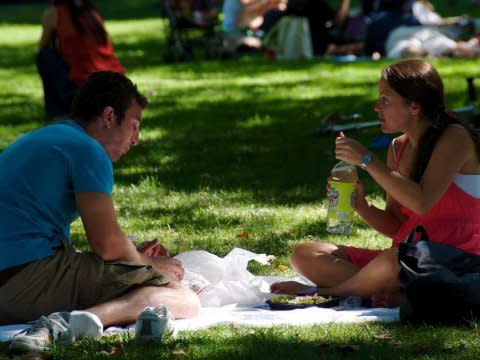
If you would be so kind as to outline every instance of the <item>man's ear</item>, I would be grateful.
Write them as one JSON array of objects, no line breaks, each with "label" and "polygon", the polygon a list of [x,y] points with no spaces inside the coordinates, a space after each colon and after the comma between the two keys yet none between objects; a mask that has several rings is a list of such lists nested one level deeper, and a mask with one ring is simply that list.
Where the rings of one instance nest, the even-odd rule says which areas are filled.
[{"label": "man's ear", "polygon": [[410,105],[410,114],[415,117],[416,117],[420,116],[421,112],[421,108],[419,104],[415,102],[411,102]]},{"label": "man's ear", "polygon": [[114,126],[115,118],[115,112],[113,108],[114,107],[108,106],[106,107],[105,107],[101,114],[102,120],[102,124],[107,128],[111,128]]}]

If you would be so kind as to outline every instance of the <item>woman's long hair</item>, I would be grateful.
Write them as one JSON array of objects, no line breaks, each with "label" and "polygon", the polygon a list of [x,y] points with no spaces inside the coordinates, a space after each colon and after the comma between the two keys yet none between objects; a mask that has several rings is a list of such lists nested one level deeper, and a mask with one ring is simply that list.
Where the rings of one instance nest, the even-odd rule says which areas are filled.
[{"label": "woman's long hair", "polygon": [[447,127],[453,124],[461,124],[469,133],[475,143],[477,152],[477,156],[480,160],[480,140],[478,136],[471,127],[463,123],[450,111],[445,108],[444,95],[444,85],[436,69],[429,63],[419,60],[404,60],[389,66],[382,71],[381,78],[388,83],[390,87],[407,101],[416,103],[420,106],[423,117],[430,122],[430,126],[421,137],[418,148],[416,152],[412,173],[410,175],[411,179],[418,183],[421,179],[427,166],[434,148],[438,140]]},{"label": "woman's long hair", "polygon": [[88,32],[94,35],[99,42],[104,45],[107,43],[107,34],[103,25],[98,19],[96,15],[98,11],[92,3],[88,0],[54,0],[52,4],[57,5],[63,4],[67,6],[74,26],[79,33],[84,34]]}]

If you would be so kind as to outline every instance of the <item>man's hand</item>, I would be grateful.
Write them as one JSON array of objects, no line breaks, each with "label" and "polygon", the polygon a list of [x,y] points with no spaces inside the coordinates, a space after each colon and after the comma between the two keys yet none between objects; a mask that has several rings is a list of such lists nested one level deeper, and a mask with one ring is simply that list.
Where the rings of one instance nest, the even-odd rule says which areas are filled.
[{"label": "man's hand", "polygon": [[152,239],[154,240],[144,242],[138,245],[137,248],[138,252],[150,257],[169,256],[169,254],[166,248],[158,242],[158,239]]},{"label": "man's hand", "polygon": [[152,239],[154,240],[144,242],[137,246],[137,250],[144,255],[151,258],[152,266],[160,272],[168,276],[175,281],[181,281],[184,276],[184,270],[182,266],[180,261],[169,256],[169,254],[165,247],[159,243],[157,239]]},{"label": "man's hand", "polygon": [[183,279],[185,270],[183,268],[180,261],[176,259],[166,256],[161,256],[157,257],[151,257],[152,266],[157,270],[163,274],[169,276],[172,280],[176,281],[180,281]]}]

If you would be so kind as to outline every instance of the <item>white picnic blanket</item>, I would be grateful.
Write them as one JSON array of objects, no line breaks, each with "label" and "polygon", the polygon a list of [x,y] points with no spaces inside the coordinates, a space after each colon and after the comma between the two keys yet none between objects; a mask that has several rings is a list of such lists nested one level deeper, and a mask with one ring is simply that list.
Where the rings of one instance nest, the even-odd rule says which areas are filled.
[{"label": "white picnic blanket", "polygon": [[[205,329],[217,325],[227,325],[261,327],[284,326],[308,326],[317,324],[334,323],[338,323],[351,324],[371,321],[390,322],[395,322],[399,320],[399,313],[398,308],[393,309],[375,308],[351,308],[340,310],[314,307],[284,311],[275,310],[277,311],[270,310],[267,306],[251,307],[239,306],[235,304],[231,304],[218,308],[202,308],[199,315],[196,318],[176,320],[174,322],[174,326],[177,331],[189,331]],[[16,324],[12,325],[0,326],[0,341],[10,341],[15,334],[29,327],[29,324]],[[114,332],[120,332],[133,331],[133,325],[126,328],[112,327],[106,329],[105,333]]]},{"label": "white picnic blanket", "polygon": [[228,305],[220,308],[202,308],[199,316],[195,318],[178,320],[175,321],[175,326],[178,331],[183,331],[203,329],[217,325],[238,325],[260,327],[285,326],[308,326],[316,324],[335,323],[358,323],[370,321],[394,322],[399,321],[399,313],[398,308],[394,309],[372,308],[352,308],[339,310],[314,307],[284,311],[275,310],[271,310],[266,306],[258,308],[239,307],[235,305]]},{"label": "white picnic blanket", "polygon": [[[267,265],[267,256],[263,254],[256,254],[243,249],[235,248],[224,259],[204,251],[193,251],[177,255],[186,270],[184,284],[198,290],[202,307],[199,315],[195,318],[175,320],[174,325],[178,331],[188,331],[202,329],[217,325],[239,325],[263,327],[280,326],[305,326],[328,323],[357,323],[369,321],[399,322],[399,308],[393,309],[373,308],[360,308],[358,299],[350,298],[339,307],[332,309],[314,307],[284,311],[270,310],[266,302],[271,296],[269,289],[270,284],[276,281],[291,280],[293,278],[265,276],[255,276],[246,270],[248,263],[251,259]],[[17,333],[29,327],[27,323],[14,325],[0,326],[0,341],[9,341]],[[111,327],[106,332],[117,331],[115,332],[132,331],[133,326],[125,328]],[[295,278],[293,280],[305,282],[305,279]]]}]

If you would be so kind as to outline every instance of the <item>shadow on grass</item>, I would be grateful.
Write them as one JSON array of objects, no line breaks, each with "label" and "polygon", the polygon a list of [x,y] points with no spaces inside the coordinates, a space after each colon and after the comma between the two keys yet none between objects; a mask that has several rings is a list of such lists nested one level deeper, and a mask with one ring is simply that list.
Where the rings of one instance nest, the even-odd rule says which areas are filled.
[{"label": "shadow on grass", "polygon": [[[95,4],[106,19],[113,19],[117,20],[130,19],[139,19],[155,17],[160,14],[160,1],[150,0],[122,0],[121,2],[110,0],[103,0],[101,1],[94,1]],[[9,1],[5,4],[0,4],[0,22],[15,24],[25,23],[36,24],[40,22],[41,14],[44,8],[48,5],[47,1],[18,1],[16,5],[14,1]],[[466,12],[473,18],[480,18],[480,8],[476,5],[466,5],[462,2],[457,2],[448,5],[443,2],[439,1],[435,6],[437,11],[444,16],[457,16]],[[358,2],[353,1],[353,4],[358,3],[355,7],[359,6]]]},{"label": "shadow on grass", "polygon": [[[313,326],[308,328],[280,327],[267,328],[219,327],[210,330],[197,332],[184,338],[169,342],[163,346],[147,345],[140,346],[132,340],[127,342],[124,350],[130,354],[142,354],[144,359],[169,359],[182,354],[190,359],[210,359],[214,360],[233,359],[303,359],[399,359],[417,358],[448,359],[476,359],[479,351],[475,347],[476,341],[452,341],[452,339],[469,332],[466,328],[435,326],[410,326],[395,324],[381,324],[374,326],[366,324],[354,326],[339,326],[328,324],[324,326]],[[95,345],[96,351],[101,350]],[[66,351],[62,355],[69,355]]]},{"label": "shadow on grass", "polygon": [[[165,134],[155,138],[141,139],[140,144],[116,165],[116,181],[122,184],[135,183],[146,177],[158,178],[165,188],[188,192],[201,188],[224,190],[239,189],[261,193],[265,201],[273,192],[287,200],[303,201],[316,199],[320,190],[318,186],[323,183],[335,161],[333,152],[334,136],[315,136],[314,131],[320,124],[324,111],[319,113],[318,104],[333,104],[339,108],[348,108],[350,103],[361,109],[369,106],[370,100],[357,96],[325,96],[320,100],[309,99],[305,100],[272,99],[258,104],[255,100],[263,95],[260,87],[250,89],[243,87],[246,93],[252,92],[251,99],[233,101],[227,99],[193,105],[188,109],[179,108],[175,100],[176,96],[188,98],[190,90],[181,90],[182,94],[170,93],[168,98],[163,100],[164,105],[157,105],[158,115],[154,112],[142,125],[146,133],[161,128]],[[368,143],[372,136],[379,133],[378,128],[351,134]],[[300,196],[296,190],[301,189],[305,196]]]},{"label": "shadow on grass", "polygon": [[[105,19],[112,20],[142,19],[160,16],[160,8],[153,0],[122,0],[121,2],[110,0],[103,0],[101,1],[94,1],[100,12]],[[12,1],[6,4],[0,4],[0,23],[19,24],[40,24],[41,16],[45,8],[49,5],[47,1],[26,1],[16,4]]]},{"label": "shadow on grass", "polygon": [[32,44],[33,45],[19,46],[12,46],[2,45],[0,48],[0,68],[11,69],[15,71],[20,71],[24,68],[29,67],[35,67],[35,60],[36,46]]},{"label": "shadow on grass", "polygon": [[[39,354],[37,358],[90,360],[95,353],[102,357],[113,355],[133,359],[175,359],[182,356],[191,359],[209,359],[213,360],[234,359],[266,360],[271,359],[375,359],[415,359],[419,358],[438,359],[478,359],[478,342],[475,338],[475,333],[465,327],[388,324],[337,325],[327,324],[305,328],[285,327],[257,328],[221,326],[207,330],[184,333],[162,345],[148,344],[137,344],[132,337],[121,340],[113,336],[101,342],[97,341],[80,340],[73,346],[58,346],[48,353]],[[0,355],[9,356],[6,344],[0,343]]]},{"label": "shadow on grass", "polygon": [[[366,76],[338,78],[338,72],[371,73],[370,66],[381,68],[382,64],[361,63],[339,67],[332,63],[274,63],[263,61],[200,62],[162,67],[158,80],[149,78],[151,105],[143,126],[146,138],[115,166],[117,183],[124,185],[138,182],[145,178],[156,178],[168,189],[190,192],[203,188],[218,190],[243,190],[256,193],[262,201],[283,202],[300,202],[317,201],[320,191],[334,163],[334,136],[313,136],[314,130],[320,126],[323,115],[330,111],[373,113],[371,109],[376,86],[376,79]],[[5,94],[0,97],[3,123],[16,126],[42,120],[43,105],[22,94]],[[155,40],[150,38],[136,43],[120,43],[118,49],[133,74],[156,65]],[[35,71],[31,56],[34,50],[24,46],[1,49],[0,54],[10,59],[17,59],[13,72]],[[350,134],[365,144],[369,144],[373,136],[381,134],[378,127]],[[345,83],[345,92],[329,93],[329,76]],[[460,99],[465,97],[465,89],[462,85],[449,93],[450,98]],[[170,77],[179,81],[179,86],[170,83],[163,87],[161,82]],[[137,47],[144,48],[145,56],[137,58],[134,51]],[[452,73],[445,80],[460,76]],[[316,77],[307,76],[313,69]],[[382,148],[377,154],[386,154]],[[224,81],[237,78],[241,81]],[[156,75],[152,69],[151,78]],[[315,96],[316,87],[319,95]]]},{"label": "shadow on grass", "polygon": [[[362,96],[351,96],[346,92],[344,96],[324,96],[319,99],[294,99],[276,98],[266,86],[231,85],[224,98],[188,104],[185,99],[196,96],[202,88],[170,90],[165,97],[155,97],[147,120],[142,124],[147,137],[115,166],[117,183],[124,185],[138,182],[145,178],[156,178],[168,189],[190,192],[203,188],[215,190],[243,190],[256,193],[262,201],[298,203],[318,200],[321,189],[334,163],[334,136],[314,136],[313,132],[320,125],[322,116],[331,109],[351,109],[353,103],[359,111],[370,108],[371,100]],[[3,107],[2,118],[4,124],[27,125],[34,121],[42,121],[43,104],[32,102],[28,95],[0,95],[0,103]],[[350,134],[367,145],[380,132],[377,127]],[[287,91],[294,91],[297,85],[310,85],[311,79],[301,84],[277,84]],[[241,100],[228,98],[228,92],[238,93]],[[267,98],[267,94],[269,99],[257,102],[258,98]],[[386,150],[378,150],[377,154],[384,154]]]},{"label": "shadow on grass", "polygon": [[26,127],[30,125],[36,124],[43,121],[44,117],[43,115],[44,111],[43,103],[33,102],[30,96],[23,94],[15,93],[17,94],[0,94],[0,103],[2,107],[1,116],[1,121],[3,125],[10,124],[17,126]]},{"label": "shadow on grass", "polygon": [[[389,359],[396,358],[393,354],[401,352],[402,356],[415,358],[420,355],[430,358],[438,357],[456,359],[457,351],[462,350],[462,346],[447,347],[442,344],[442,339],[438,339],[434,344],[413,343],[409,344],[399,344],[392,341],[380,341],[373,339],[369,341],[353,340],[348,343],[340,343],[334,340],[330,342],[321,339],[305,340],[300,337],[300,332],[296,337],[294,333],[290,338],[281,338],[269,336],[267,332],[252,330],[250,334],[221,341],[216,341],[215,350],[208,353],[208,359],[217,360],[230,359],[305,359]],[[209,348],[211,339],[206,341],[195,341],[190,348],[185,347],[194,359],[197,350],[203,347]],[[443,340],[447,340],[449,336],[444,336]],[[435,346],[440,344],[444,346]]]}]

